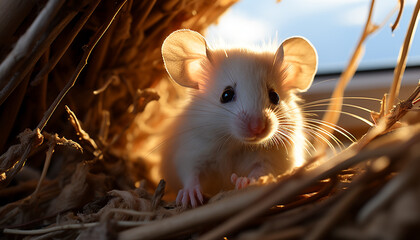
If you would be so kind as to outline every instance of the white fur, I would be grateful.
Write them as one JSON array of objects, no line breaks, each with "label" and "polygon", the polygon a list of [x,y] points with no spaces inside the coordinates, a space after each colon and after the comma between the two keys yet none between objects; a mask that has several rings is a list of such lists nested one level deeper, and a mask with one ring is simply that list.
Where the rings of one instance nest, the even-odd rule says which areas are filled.
[{"label": "white fur", "polygon": [[[305,145],[303,131],[303,120],[295,93],[308,88],[313,78],[305,80],[297,84],[289,75],[290,66],[300,69],[296,62],[288,63],[285,59],[290,58],[285,50],[284,56],[276,56],[274,52],[256,52],[247,49],[213,50],[207,49],[206,55],[201,49],[200,57],[194,57],[196,72],[198,58],[200,64],[199,71],[183,78],[174,80],[193,86],[191,90],[190,103],[174,122],[168,133],[168,142],[163,145],[161,172],[169,187],[174,190],[178,190],[190,184],[195,176],[199,178],[202,192],[212,195],[220,191],[235,188],[230,179],[232,173],[248,177],[257,177],[268,174],[279,175],[289,170],[298,162],[303,162],[303,152]],[[264,116],[267,120],[267,132],[261,139],[251,142],[246,139],[248,118],[243,116]],[[220,103],[220,97],[227,86],[235,88],[235,100],[227,103]],[[279,94],[281,104],[277,105],[270,103],[268,92],[272,89]],[[300,71],[294,71],[292,77],[299,79]],[[166,66],[173,64],[165,59],[165,50],[162,51]],[[181,76],[182,74],[169,72],[171,76]],[[315,73],[306,72],[304,76],[308,76]],[[167,45],[172,43],[169,35]],[[177,41],[181,37],[178,30]],[[181,33],[188,35],[192,31]],[[181,66],[188,68],[188,64]],[[169,49],[164,43],[164,48]]]}]

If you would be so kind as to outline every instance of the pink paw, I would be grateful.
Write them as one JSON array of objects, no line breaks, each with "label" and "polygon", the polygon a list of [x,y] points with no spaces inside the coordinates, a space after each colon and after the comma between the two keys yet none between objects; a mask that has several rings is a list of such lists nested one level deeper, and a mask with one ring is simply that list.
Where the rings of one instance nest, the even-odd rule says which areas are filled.
[{"label": "pink paw", "polygon": [[191,206],[194,208],[198,206],[198,205],[202,205],[204,201],[203,196],[201,192],[200,187],[201,186],[197,185],[192,187],[187,187],[183,189],[179,190],[178,195],[176,199],[176,204],[181,205],[185,208],[189,207],[187,206]]},{"label": "pink paw", "polygon": [[255,179],[246,177],[238,177],[238,175],[234,173],[231,176],[231,182],[235,185],[235,189],[242,189],[246,187],[251,183],[255,181]]}]

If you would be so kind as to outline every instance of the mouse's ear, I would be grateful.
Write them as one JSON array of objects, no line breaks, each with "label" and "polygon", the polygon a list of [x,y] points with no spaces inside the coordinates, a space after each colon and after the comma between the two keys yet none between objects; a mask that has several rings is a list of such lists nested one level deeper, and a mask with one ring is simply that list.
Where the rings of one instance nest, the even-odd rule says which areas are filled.
[{"label": "mouse's ear", "polygon": [[311,85],[315,74],[317,69],[317,54],[315,49],[309,41],[304,38],[300,37],[292,37],[284,41],[278,49],[275,55],[274,62],[275,65],[285,71],[286,71],[286,85],[291,88],[297,89],[300,91],[306,91]]},{"label": "mouse's ear", "polygon": [[178,30],[170,34],[163,43],[162,48],[162,54],[165,67],[171,78],[180,85],[198,89],[199,87],[200,75],[202,72],[202,67],[205,62],[209,61],[207,57],[207,43],[203,36],[197,32],[186,29]]}]

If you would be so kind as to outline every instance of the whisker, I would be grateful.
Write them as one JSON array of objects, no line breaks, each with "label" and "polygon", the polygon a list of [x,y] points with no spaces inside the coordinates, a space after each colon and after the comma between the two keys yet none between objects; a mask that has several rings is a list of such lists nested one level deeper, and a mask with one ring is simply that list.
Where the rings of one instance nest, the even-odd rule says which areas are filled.
[{"label": "whisker", "polygon": [[309,125],[304,125],[305,128],[309,130],[309,129],[316,132],[321,132],[323,133],[333,140],[337,145],[338,146],[339,146],[341,150],[343,146],[344,148],[344,144],[333,134],[322,128],[317,125],[313,124],[307,124]]},{"label": "whisker", "polygon": [[344,148],[344,144],[335,136],[324,129],[320,128],[316,125],[306,125],[302,126],[304,127],[303,131],[309,134],[314,138],[318,137],[319,138],[323,139],[324,141],[329,143],[330,148],[335,151],[335,147],[333,147],[332,143],[329,142],[327,138],[323,136],[320,132],[321,132],[326,135],[333,140],[336,145],[337,145],[341,150],[343,146]]},{"label": "whisker", "polygon": [[286,154],[288,154],[288,150],[287,143],[291,144],[290,143],[289,140],[289,136],[281,131],[277,130],[275,135],[272,137],[276,137],[276,139],[280,140],[283,145],[286,152]]},{"label": "whisker", "polygon": [[279,149],[279,145],[281,144],[286,148],[285,144],[284,143],[281,139],[278,139],[278,137],[274,135],[272,138],[271,138],[265,143],[264,144],[265,147],[277,147],[275,148]]},{"label": "whisker", "polygon": [[[325,109],[327,110],[312,110],[308,111],[308,113],[315,112],[338,112],[343,114],[346,115],[353,117],[365,123],[370,126],[373,126],[374,124],[366,119],[355,114],[350,113],[342,111],[334,110],[329,110]],[[303,113],[306,113],[306,111],[303,111]]]},{"label": "whisker", "polygon": [[225,144],[230,140],[231,136],[230,134],[227,134],[223,135],[215,141],[218,142],[224,139],[223,143],[219,145],[218,150],[218,152],[220,152]]},{"label": "whisker", "polygon": [[[373,111],[372,110],[356,105],[343,103],[342,106],[350,107],[358,109],[365,111],[369,113]],[[323,104],[318,104],[310,105],[303,107],[302,108],[302,109],[306,109],[316,107],[327,106],[330,104],[326,103],[321,103]]]},{"label": "whisker", "polygon": [[322,125],[331,129],[339,133],[343,136],[345,137],[352,142],[354,142],[358,140],[349,132],[345,129],[339,126],[322,120],[314,119],[305,119],[305,121]]},{"label": "whisker", "polygon": [[[311,124],[313,125],[306,123],[303,124],[303,128],[302,130],[310,135],[315,138],[316,137],[323,139],[329,146],[334,152],[335,150],[335,149],[331,143],[321,134],[317,131],[314,130],[319,128],[319,126]],[[340,148],[341,150],[341,146],[344,146],[340,140],[335,136],[327,131],[323,129],[320,130],[324,132],[324,134],[325,134],[330,136]],[[289,131],[293,131],[294,129],[295,128],[287,127],[283,125],[282,127],[283,129],[287,129]],[[291,125],[292,125],[290,119],[287,123]],[[287,122],[285,121],[283,121],[282,124],[285,124]],[[310,141],[306,139],[305,139],[309,144],[310,142]],[[313,149],[315,150],[314,146]]]},{"label": "whisker", "polygon": [[325,102],[329,102],[329,101],[337,99],[350,100],[364,100],[380,102],[383,100],[375,98],[367,97],[358,97],[346,96],[348,97],[331,98],[322,99],[310,102],[305,103],[301,105],[302,107],[308,105],[312,104],[316,104]]},{"label": "whisker", "polygon": [[[314,139],[319,139],[323,140],[334,153],[336,153],[335,147],[333,145],[330,141],[317,131],[313,130],[314,129],[309,129],[305,128],[304,131],[310,135],[313,136]],[[314,149],[316,153],[316,149],[314,147]]]},{"label": "whisker", "polygon": [[[309,146],[314,152],[316,151],[315,147],[312,143],[311,141],[310,141],[306,138],[304,138],[305,142],[305,145],[306,145],[310,145]],[[308,151],[309,155],[312,156],[312,153],[308,150],[306,148],[306,146],[305,147],[305,149]]]},{"label": "whisker", "polygon": [[[310,156],[312,156],[312,152],[315,152],[315,148],[313,144],[306,138],[303,138],[304,142],[301,146],[306,153]],[[308,148],[309,147],[313,150],[309,150]],[[305,134],[306,136],[306,133]]]},{"label": "whisker", "polygon": [[332,79],[327,79],[320,81],[314,81],[314,84],[313,82],[312,86],[316,86],[322,84],[333,81],[337,81],[339,79],[337,78],[330,78]]}]

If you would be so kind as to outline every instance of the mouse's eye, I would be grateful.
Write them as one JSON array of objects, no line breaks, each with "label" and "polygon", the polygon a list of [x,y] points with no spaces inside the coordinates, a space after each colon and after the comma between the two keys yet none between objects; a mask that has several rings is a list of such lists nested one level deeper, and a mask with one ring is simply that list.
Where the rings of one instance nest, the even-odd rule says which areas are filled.
[{"label": "mouse's eye", "polygon": [[235,96],[235,93],[234,89],[230,86],[229,86],[225,88],[220,98],[221,103],[226,103],[232,101]]},{"label": "mouse's eye", "polygon": [[279,96],[274,90],[270,90],[269,93],[269,98],[271,103],[277,105],[279,104]]}]

